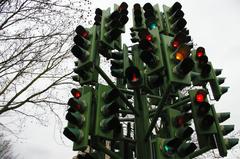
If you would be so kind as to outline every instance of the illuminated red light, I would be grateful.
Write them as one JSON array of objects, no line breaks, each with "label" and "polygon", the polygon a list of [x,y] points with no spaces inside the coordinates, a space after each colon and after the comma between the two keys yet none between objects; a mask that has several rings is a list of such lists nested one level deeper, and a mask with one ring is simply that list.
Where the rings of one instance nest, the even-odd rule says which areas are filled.
[{"label": "illuminated red light", "polygon": [[147,36],[146,34],[146,40],[148,41],[152,41],[152,37],[149,33]]},{"label": "illuminated red light", "polygon": [[133,73],[132,78],[132,82],[134,82],[138,81],[138,79],[135,73]]},{"label": "illuminated red light", "polygon": [[76,98],[80,98],[81,96],[81,92],[80,91],[76,89],[72,89],[71,94],[72,92],[72,95]]},{"label": "illuminated red light", "polygon": [[80,98],[81,96],[81,92],[77,91],[74,93],[74,97],[76,98]]},{"label": "illuminated red light", "polygon": [[206,95],[206,94],[207,93],[203,92],[199,91],[201,92],[197,92],[195,98],[196,102],[200,103],[204,102]]},{"label": "illuminated red light", "polygon": [[201,52],[197,52],[197,57],[199,58],[203,56],[204,54],[204,53],[200,51]]},{"label": "illuminated red light", "polygon": [[178,48],[180,43],[177,41],[173,41],[172,44],[173,49],[174,48]]}]

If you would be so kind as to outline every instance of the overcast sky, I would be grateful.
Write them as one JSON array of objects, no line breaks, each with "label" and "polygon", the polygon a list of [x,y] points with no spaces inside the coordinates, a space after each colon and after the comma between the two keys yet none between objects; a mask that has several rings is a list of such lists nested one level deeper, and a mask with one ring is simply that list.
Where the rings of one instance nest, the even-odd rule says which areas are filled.
[{"label": "overcast sky", "polygon": [[[222,68],[223,72],[222,77],[227,77],[223,85],[230,86],[229,92],[223,95],[219,102],[215,103],[215,107],[218,112],[223,111],[231,111],[231,118],[225,123],[235,124],[235,131],[240,129],[240,121],[238,117],[240,117],[240,107],[238,99],[240,99],[239,87],[240,77],[240,71],[238,70],[240,62],[240,41],[240,0],[203,0],[199,1],[193,0],[184,0],[179,2],[182,4],[185,15],[185,19],[187,20],[187,27],[190,31],[190,34],[196,45],[205,47],[207,55],[215,68]],[[72,152],[72,142],[66,139],[66,145],[62,145],[58,131],[59,131],[54,119],[51,120],[47,128],[35,123],[27,123],[21,135],[24,139],[15,144],[15,152],[19,154],[21,159],[70,159],[76,152]],[[110,7],[112,8],[114,3],[119,4],[123,1],[113,0],[95,0],[92,7],[104,9]],[[147,2],[161,6],[164,4],[171,6],[175,1],[157,1],[153,0],[149,1],[130,1],[132,2],[127,2],[129,5],[129,11],[131,14],[131,10],[134,3],[139,3],[143,6]],[[129,44],[128,35],[123,40]],[[128,21],[128,26],[132,25],[132,21]],[[65,118],[63,114],[59,115]]]}]

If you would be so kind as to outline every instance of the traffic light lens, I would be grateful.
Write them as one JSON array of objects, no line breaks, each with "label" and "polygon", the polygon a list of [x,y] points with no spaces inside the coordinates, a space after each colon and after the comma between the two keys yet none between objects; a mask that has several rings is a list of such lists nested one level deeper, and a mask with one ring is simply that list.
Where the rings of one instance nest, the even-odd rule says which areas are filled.
[{"label": "traffic light lens", "polygon": [[152,41],[152,36],[149,34],[146,35],[146,40],[148,41]]},{"label": "traffic light lens", "polygon": [[88,32],[84,31],[86,32],[82,32],[81,35],[85,38],[89,37],[88,36]]},{"label": "traffic light lens", "polygon": [[202,52],[197,52],[197,57],[200,58],[205,54]]},{"label": "traffic light lens", "polygon": [[176,122],[177,126],[182,127],[180,126],[184,126],[185,120],[184,116],[180,116],[176,118]]},{"label": "traffic light lens", "polygon": [[150,30],[157,28],[157,24],[154,22],[153,22],[149,24],[149,29],[152,29]]},{"label": "traffic light lens", "polygon": [[196,102],[200,103],[204,102],[206,95],[206,93],[201,91],[199,93],[198,91],[195,97]]},{"label": "traffic light lens", "polygon": [[135,73],[133,73],[132,76],[132,80],[130,81],[134,82],[137,82],[138,80],[138,79]]},{"label": "traffic light lens", "polygon": [[173,155],[174,151],[173,148],[167,145],[164,145],[164,151],[165,151],[167,156],[169,156]]},{"label": "traffic light lens", "polygon": [[72,95],[76,98],[80,98],[81,96],[81,92],[76,89],[72,89],[71,94],[72,92]]},{"label": "traffic light lens", "polygon": [[178,42],[180,41],[173,41],[172,43],[172,47],[176,49],[177,48],[178,48],[180,43]]},{"label": "traffic light lens", "polygon": [[175,59],[178,61],[180,61],[184,60],[186,56],[185,53],[181,52],[177,52],[175,55]]},{"label": "traffic light lens", "polygon": [[207,114],[209,111],[211,106],[207,101],[206,103],[205,101],[200,104],[202,105],[199,105],[198,111],[198,115],[202,115],[200,116]]},{"label": "traffic light lens", "polygon": [[142,79],[141,80],[141,75],[139,70],[138,68],[134,66],[131,66],[127,68],[126,71],[126,75],[127,79],[132,85],[136,85],[140,84]]},{"label": "traffic light lens", "polygon": [[202,47],[198,47],[196,51],[197,57],[199,58],[205,55],[205,49]]}]

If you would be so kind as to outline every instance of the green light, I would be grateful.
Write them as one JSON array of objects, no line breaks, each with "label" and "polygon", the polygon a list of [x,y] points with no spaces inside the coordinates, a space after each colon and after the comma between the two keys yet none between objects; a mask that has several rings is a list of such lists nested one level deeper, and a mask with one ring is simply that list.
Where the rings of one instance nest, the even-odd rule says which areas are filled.
[{"label": "green light", "polygon": [[154,22],[153,22],[149,24],[149,27],[151,30],[157,28],[157,24]]},{"label": "green light", "polygon": [[173,150],[174,152],[173,148],[167,145],[164,145],[164,150],[167,156],[172,156],[173,154]]}]

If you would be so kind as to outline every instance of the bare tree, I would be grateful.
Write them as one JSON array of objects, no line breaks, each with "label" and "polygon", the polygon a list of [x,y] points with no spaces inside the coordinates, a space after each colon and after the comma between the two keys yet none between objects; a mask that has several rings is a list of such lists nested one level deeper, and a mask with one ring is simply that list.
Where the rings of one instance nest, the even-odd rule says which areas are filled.
[{"label": "bare tree", "polygon": [[[66,104],[66,99],[63,99],[61,93],[66,85],[72,84],[69,79],[73,66],[68,63],[69,57],[73,56],[68,52],[72,42],[72,36],[74,28],[79,24],[90,24],[89,18],[91,12],[90,7],[91,3],[87,0],[82,1],[76,0],[4,0],[0,2],[0,117],[7,116],[9,112],[14,112],[22,115],[26,117],[31,117],[41,121],[40,116],[46,113],[46,109],[50,110],[54,113],[53,105],[57,106]],[[0,123],[3,127],[5,123]]]},{"label": "bare tree", "polygon": [[4,139],[4,135],[2,134],[0,134],[0,158],[3,159],[17,159],[17,155],[15,155],[12,149],[11,141],[9,140]]}]

